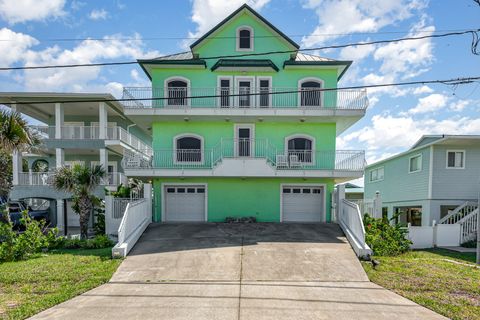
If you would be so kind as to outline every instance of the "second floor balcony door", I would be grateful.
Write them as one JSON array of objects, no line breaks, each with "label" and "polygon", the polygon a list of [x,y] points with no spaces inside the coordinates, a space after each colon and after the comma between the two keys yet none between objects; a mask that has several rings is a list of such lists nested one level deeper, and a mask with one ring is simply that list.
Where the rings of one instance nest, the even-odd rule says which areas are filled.
[{"label": "second floor balcony door", "polygon": [[253,127],[250,125],[239,125],[236,129],[236,138],[235,149],[236,147],[235,153],[237,157],[252,157],[253,141]]},{"label": "second floor balcony door", "polygon": [[241,108],[248,108],[252,106],[252,102],[253,100],[251,94],[252,94],[253,84],[253,77],[252,79],[248,78],[240,78],[242,79],[237,79],[238,97],[238,106]]}]

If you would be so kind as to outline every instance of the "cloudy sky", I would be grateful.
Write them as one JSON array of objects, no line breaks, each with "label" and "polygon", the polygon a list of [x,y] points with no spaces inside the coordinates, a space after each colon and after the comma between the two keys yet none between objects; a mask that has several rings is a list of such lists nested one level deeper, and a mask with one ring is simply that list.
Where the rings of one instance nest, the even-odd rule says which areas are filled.
[{"label": "cloudy sky", "polygon": [[[160,1],[106,0],[99,1],[63,0],[0,0],[0,67],[120,61],[151,57],[183,51],[194,37],[198,37],[242,4],[246,0],[164,0]],[[471,0],[248,0],[249,4],[303,47],[309,47],[431,34],[480,27],[480,5]],[[338,149],[366,149],[369,163],[407,149],[423,134],[480,134],[480,82],[454,87],[435,85],[369,90],[370,104],[366,117],[338,138]],[[354,60],[354,63],[339,85],[344,86],[415,80],[445,79],[468,76],[480,76],[480,57],[471,54],[471,35],[463,36],[323,51],[316,53],[331,58]],[[66,91],[111,92],[119,97],[122,86],[148,86],[149,82],[138,66],[126,66],[8,72],[0,71],[0,91]],[[83,39],[107,39],[101,41]]]}]

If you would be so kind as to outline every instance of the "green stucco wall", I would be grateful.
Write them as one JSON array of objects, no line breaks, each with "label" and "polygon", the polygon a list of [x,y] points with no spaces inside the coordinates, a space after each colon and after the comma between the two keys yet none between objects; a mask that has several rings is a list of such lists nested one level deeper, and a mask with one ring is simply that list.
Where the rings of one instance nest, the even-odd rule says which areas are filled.
[{"label": "green stucco wall", "polygon": [[280,222],[280,188],[281,184],[325,184],[327,190],[325,199],[326,203],[326,221],[331,222],[331,193],[334,187],[334,183],[332,179],[302,179],[256,178],[187,178],[183,179],[177,178],[165,178],[163,179],[154,179],[153,184],[155,199],[154,216],[154,220],[158,222],[161,221],[162,209],[161,187],[162,183],[203,183],[207,184],[207,194],[208,222],[223,222],[227,216],[240,217],[244,217],[255,216],[259,222]]}]

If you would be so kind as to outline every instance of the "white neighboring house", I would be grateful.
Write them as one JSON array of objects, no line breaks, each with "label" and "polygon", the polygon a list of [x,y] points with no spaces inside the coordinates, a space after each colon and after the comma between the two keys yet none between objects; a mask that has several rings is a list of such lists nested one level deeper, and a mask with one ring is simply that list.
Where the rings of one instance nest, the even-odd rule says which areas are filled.
[{"label": "white neighboring house", "polygon": [[[480,189],[480,135],[426,135],[414,144],[409,150],[384,160],[368,165],[365,171],[365,199],[373,199],[377,190],[381,194],[383,205],[382,212],[391,218],[395,215],[399,215],[399,221],[414,227],[421,227],[425,230],[435,225],[446,230],[448,225],[457,225],[459,236],[457,242],[461,243],[474,239],[477,225],[478,201]],[[440,240],[433,239],[433,245],[439,245]],[[431,237],[439,237],[434,231]]]}]

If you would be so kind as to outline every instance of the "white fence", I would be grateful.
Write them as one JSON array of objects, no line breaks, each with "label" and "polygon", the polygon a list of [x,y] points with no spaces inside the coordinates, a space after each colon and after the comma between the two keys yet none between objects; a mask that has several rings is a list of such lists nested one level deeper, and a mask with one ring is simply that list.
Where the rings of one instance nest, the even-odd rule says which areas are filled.
[{"label": "white fence", "polygon": [[362,215],[358,205],[345,199],[345,185],[339,185],[336,189],[334,198],[335,200],[335,208],[337,221],[344,232],[353,249],[358,257],[366,257],[372,254],[372,251],[365,241],[365,232]]},{"label": "white fence", "polygon": [[436,224],[434,220],[433,226],[408,226],[408,239],[413,243],[411,246],[412,249],[420,249],[438,247],[459,246],[461,242],[460,237],[460,224]]}]

